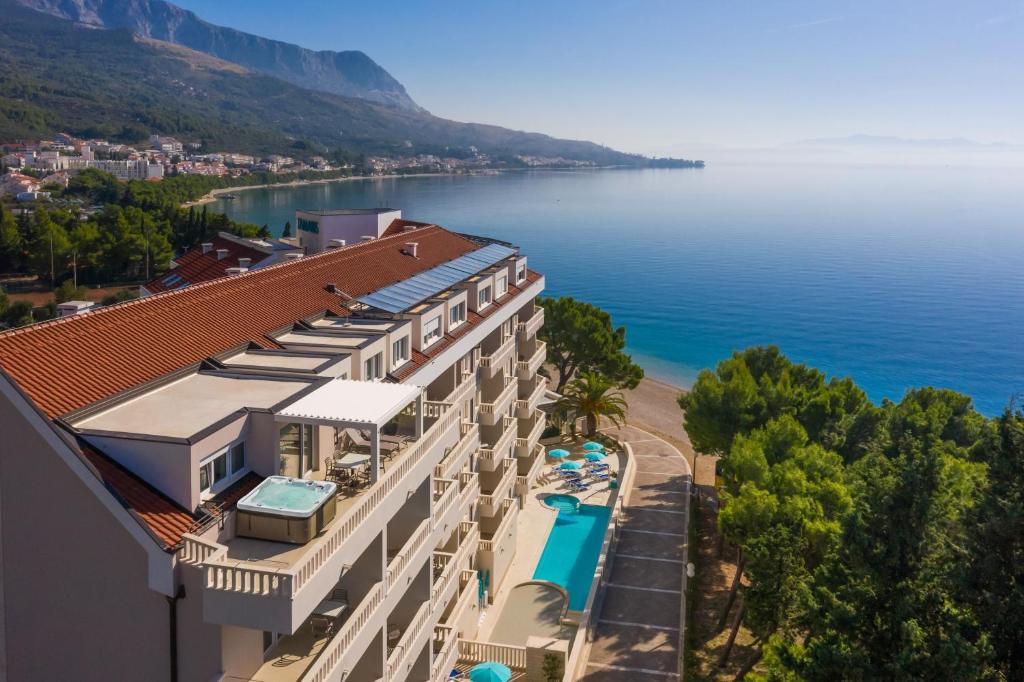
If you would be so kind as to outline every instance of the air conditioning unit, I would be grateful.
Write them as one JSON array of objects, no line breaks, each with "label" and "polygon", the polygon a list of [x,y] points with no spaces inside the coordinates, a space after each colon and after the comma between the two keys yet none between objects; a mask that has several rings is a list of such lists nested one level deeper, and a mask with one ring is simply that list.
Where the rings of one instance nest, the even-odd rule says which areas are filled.
[{"label": "air conditioning unit", "polygon": [[418,242],[409,242],[404,245],[403,252],[408,255],[413,257],[417,257],[418,249]]},{"label": "air conditioning unit", "polygon": [[238,267],[247,269],[250,267],[252,258],[247,257],[243,257],[238,259]]}]

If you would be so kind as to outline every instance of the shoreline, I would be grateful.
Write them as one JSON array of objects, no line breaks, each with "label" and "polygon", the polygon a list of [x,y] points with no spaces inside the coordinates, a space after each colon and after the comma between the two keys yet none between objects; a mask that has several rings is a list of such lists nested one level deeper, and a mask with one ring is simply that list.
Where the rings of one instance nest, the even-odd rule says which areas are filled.
[{"label": "shoreline", "polygon": [[224,194],[231,194],[250,190],[287,187],[295,187],[353,181],[445,176],[453,174],[433,173],[418,173],[414,174],[398,174],[362,176],[350,176],[331,178],[298,180],[220,188],[214,189],[196,200],[182,203],[181,208],[187,208],[208,204],[216,201],[218,196]]},{"label": "shoreline", "polygon": [[693,472],[695,465],[695,451],[683,427],[684,414],[677,401],[678,396],[687,390],[660,379],[645,376],[635,389],[622,391],[628,404],[627,421],[664,439],[680,450],[689,463]]}]

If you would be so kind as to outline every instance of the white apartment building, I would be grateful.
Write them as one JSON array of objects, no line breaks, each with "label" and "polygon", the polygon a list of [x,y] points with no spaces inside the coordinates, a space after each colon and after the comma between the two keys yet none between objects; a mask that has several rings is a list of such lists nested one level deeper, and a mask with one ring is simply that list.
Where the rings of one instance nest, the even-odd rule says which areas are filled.
[{"label": "white apartment building", "polygon": [[292,681],[421,682],[446,679],[458,656],[458,640],[474,638],[483,596],[501,584],[516,549],[518,502],[541,470],[544,420],[536,406],[546,384],[537,374],[546,350],[536,335],[545,318],[535,301],[545,284],[515,247],[462,237],[435,225],[402,221],[387,235],[252,271],[0,334],[0,680]]},{"label": "white apartment building", "polygon": [[97,160],[72,156],[60,156],[56,164],[56,170],[83,170],[87,168],[94,168],[111,174],[120,180],[132,180],[161,179],[164,175],[163,165],[156,163],[150,163],[145,159],[121,160]]}]

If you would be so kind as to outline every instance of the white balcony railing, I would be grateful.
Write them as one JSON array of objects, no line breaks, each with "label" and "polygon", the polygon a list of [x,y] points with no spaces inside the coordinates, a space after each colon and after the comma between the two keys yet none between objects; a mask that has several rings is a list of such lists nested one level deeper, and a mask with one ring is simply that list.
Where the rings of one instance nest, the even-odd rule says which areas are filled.
[{"label": "white balcony railing", "polygon": [[479,473],[475,472],[463,472],[459,474],[460,491],[458,501],[459,508],[464,510],[470,505],[477,501],[480,495]]},{"label": "white balcony railing", "polygon": [[535,452],[532,462],[529,469],[526,474],[518,476],[516,481],[517,493],[520,495],[526,495],[537,480],[543,468],[544,464],[543,450],[539,448]]},{"label": "white balcony railing", "polygon": [[503,429],[497,441],[490,447],[480,448],[479,453],[479,458],[483,469],[489,471],[493,471],[499,462],[508,456],[517,432],[517,423],[515,418],[503,417],[502,424]]},{"label": "white balcony railing", "polygon": [[453,479],[464,468],[470,457],[479,448],[479,425],[475,423],[461,422],[460,427],[460,439],[439,464],[435,468],[434,474],[435,478]]},{"label": "white balcony railing", "polygon": [[500,480],[488,494],[481,493],[479,499],[479,506],[481,514],[488,516],[492,516],[496,513],[501,501],[505,499],[510,493],[516,474],[517,466],[515,458],[506,458],[503,462],[503,472]]},{"label": "white balcony railing", "polygon": [[417,645],[418,641],[424,633],[431,615],[430,603],[425,601],[417,611],[410,624],[389,656],[387,666],[387,681],[392,682],[402,682],[411,670],[422,647],[422,642]]},{"label": "white balcony railing", "polygon": [[526,647],[487,642],[481,642],[459,639],[459,658],[471,663],[494,661],[503,664],[512,669],[525,670],[526,666]]},{"label": "white balcony railing", "polygon": [[386,591],[382,583],[377,583],[356,609],[354,613],[344,622],[339,631],[327,644],[318,658],[302,678],[300,682],[326,682],[334,668],[340,663],[343,656],[349,649],[354,639],[383,603]]},{"label": "white balcony railing", "polygon": [[441,524],[452,507],[457,504],[459,495],[459,486],[457,480],[441,479],[435,479],[433,484],[434,488],[435,497],[433,513],[433,521],[435,529]]},{"label": "white balcony railing", "polygon": [[444,623],[457,629],[462,618],[475,601],[479,600],[479,590],[478,571],[463,569],[459,578],[458,595],[454,606]]},{"label": "white balcony railing", "polygon": [[547,389],[547,380],[541,377],[537,377],[534,387],[526,399],[516,400],[516,407],[517,417],[524,419],[528,419],[532,417]]},{"label": "white balcony railing", "polygon": [[416,442],[409,445],[405,453],[374,486],[364,493],[345,515],[331,524],[326,533],[310,542],[310,548],[296,564],[288,568],[268,568],[226,560],[227,547],[220,545],[215,551],[198,546],[204,542],[194,536],[186,536],[188,545],[182,549],[193,555],[197,552],[207,554],[202,561],[205,589],[259,596],[294,598],[295,594],[345,546],[345,542],[390,493],[398,489],[403,479],[458,421],[459,411],[444,403],[425,402],[426,415],[438,418]]},{"label": "white balcony railing", "polygon": [[518,516],[519,507],[517,501],[513,499],[506,499],[502,501],[501,506],[503,516],[501,521],[489,540],[481,538],[479,544],[479,550],[493,552],[495,547],[506,534],[511,524],[515,523]]},{"label": "white balcony railing", "polygon": [[535,336],[544,323],[545,317],[544,310],[542,307],[536,306],[533,315],[528,319],[518,321],[517,329],[522,339],[527,339]]},{"label": "white balcony railing", "polygon": [[543,342],[539,342],[534,353],[524,360],[519,360],[516,365],[517,375],[519,379],[528,380],[537,374],[537,372],[543,364],[546,358],[547,345]]},{"label": "white balcony railing", "polygon": [[487,372],[487,376],[493,376],[494,372],[505,365],[508,361],[515,347],[516,339],[515,335],[509,334],[495,350],[486,355],[480,356],[479,366]]},{"label": "white balcony railing", "polygon": [[[463,371],[460,376],[460,384],[442,401],[452,404],[461,409],[462,404],[465,400],[469,399],[476,389],[476,378],[473,372]],[[469,415],[463,415],[463,418],[469,418]]]},{"label": "white balcony railing", "polygon": [[492,425],[498,422],[500,417],[507,414],[512,402],[516,395],[518,388],[516,378],[512,377],[504,377],[504,386],[498,395],[491,402],[482,402],[479,410],[481,423],[488,425]]},{"label": "white balcony railing", "polygon": [[546,425],[545,419],[543,414],[539,412],[535,412],[534,417],[534,421],[526,437],[517,437],[515,444],[516,457],[530,457],[538,445]]},{"label": "white balcony railing", "polygon": [[458,659],[458,637],[454,628],[443,625],[438,625],[434,627],[433,643],[432,647],[435,652],[431,668],[431,680],[438,680],[447,679],[449,672],[454,669]]},{"label": "white balcony railing", "polygon": [[425,519],[417,528],[414,533],[388,565],[387,570],[387,585],[389,589],[399,584],[404,573],[411,565],[415,556],[426,545],[433,527],[430,519]]}]

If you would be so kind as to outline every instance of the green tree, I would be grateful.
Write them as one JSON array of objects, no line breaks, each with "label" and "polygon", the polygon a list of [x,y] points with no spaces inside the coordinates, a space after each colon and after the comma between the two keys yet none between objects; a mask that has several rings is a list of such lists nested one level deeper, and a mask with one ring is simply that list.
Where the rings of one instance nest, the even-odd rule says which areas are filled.
[{"label": "green tree", "polygon": [[997,421],[996,425],[982,440],[977,450],[977,457],[988,466],[987,481],[978,503],[967,512],[966,523],[967,561],[962,563],[961,592],[964,600],[972,608],[981,629],[992,648],[992,662],[995,672],[1007,680],[1024,680],[1024,578],[1024,413],[1008,409]]},{"label": "green tree", "polygon": [[63,225],[53,219],[47,209],[41,207],[36,209],[30,224],[30,236],[27,244],[29,263],[35,273],[47,273],[48,280],[55,281],[58,270],[63,273],[65,262],[71,246],[67,232]]},{"label": "green tree", "polygon": [[591,435],[596,432],[600,418],[604,416],[617,425],[622,425],[625,421],[627,406],[625,399],[610,379],[594,372],[583,372],[569,383],[559,404],[559,410],[563,413],[585,418],[585,435]]},{"label": "green tree", "polygon": [[3,319],[4,324],[9,327],[19,327],[34,323],[32,305],[27,301],[15,301],[7,306]]},{"label": "green tree", "polygon": [[76,287],[72,279],[67,279],[58,286],[54,291],[54,299],[57,304],[75,300],[86,300],[88,295],[88,290],[83,287]]},{"label": "green tree", "polygon": [[878,433],[880,417],[863,392],[849,378],[828,380],[819,370],[791,362],[774,346],[748,348],[719,363],[714,371],[702,370],[692,389],[678,398],[685,413],[685,428],[696,449],[700,452],[723,455],[729,451],[736,435],[748,433],[783,415],[793,415],[813,441],[841,454],[848,462],[862,455]]},{"label": "green tree", "polygon": [[292,235],[292,226],[290,221],[286,221],[285,225],[283,229],[282,238],[290,238]]},{"label": "green tree", "polygon": [[632,362],[631,357],[623,352],[625,345],[625,327],[612,327],[611,316],[605,311],[588,303],[576,300],[570,297],[542,298],[537,302],[544,308],[545,322],[538,335],[547,343],[547,361],[556,367],[558,374],[556,389],[559,393],[577,373],[596,372],[605,375],[617,386],[623,388],[635,388],[643,376],[643,369]]},{"label": "green tree", "polygon": [[546,682],[560,682],[563,678],[563,664],[559,657],[552,653],[548,653],[543,656],[542,671]]}]

